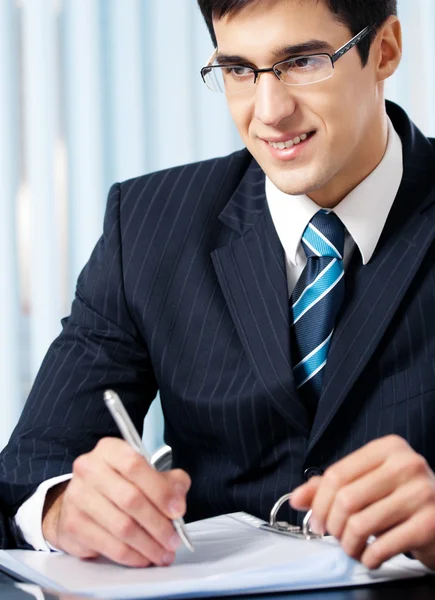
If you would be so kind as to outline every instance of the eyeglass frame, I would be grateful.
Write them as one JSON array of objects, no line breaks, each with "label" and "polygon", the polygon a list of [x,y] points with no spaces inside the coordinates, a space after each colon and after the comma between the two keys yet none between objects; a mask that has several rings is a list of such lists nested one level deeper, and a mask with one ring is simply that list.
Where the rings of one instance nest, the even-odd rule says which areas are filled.
[{"label": "eyeglass frame", "polygon": [[[236,63],[228,65],[214,65],[211,63],[215,60],[218,49],[216,48],[205,66],[200,69],[201,76],[207,88],[213,91],[207,84],[205,80],[205,69],[222,69],[226,67],[235,67],[240,66],[251,70],[254,74],[254,79],[252,87],[256,84],[259,74],[264,73],[273,72],[276,77],[284,84],[290,86],[299,86],[310,85],[324,81],[332,77],[335,71],[335,63],[345,54],[354,47],[367,36],[375,25],[370,25],[365,28],[332,54],[326,53],[315,53],[295,56],[275,63],[269,68],[257,69]],[[313,56],[328,56],[331,61],[333,71],[330,77],[317,81],[300,84],[288,83],[282,80],[276,72],[275,69],[278,65],[301,58],[307,58]],[[250,85],[242,89],[251,89],[251,83]]]}]

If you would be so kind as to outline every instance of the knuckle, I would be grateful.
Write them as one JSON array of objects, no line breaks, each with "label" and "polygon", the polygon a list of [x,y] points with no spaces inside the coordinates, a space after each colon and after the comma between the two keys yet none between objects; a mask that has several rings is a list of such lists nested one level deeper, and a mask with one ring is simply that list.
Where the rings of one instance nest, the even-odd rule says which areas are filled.
[{"label": "knuckle", "polygon": [[419,499],[421,505],[430,504],[435,504],[435,487],[434,482],[422,477],[416,489],[416,493]]},{"label": "knuckle", "polygon": [[124,462],[123,460],[124,468],[126,473],[131,476],[135,474],[139,469],[143,467],[144,459],[140,455],[130,448],[126,448],[126,452]]},{"label": "knuckle", "polygon": [[96,445],[94,449],[103,454],[104,454],[110,450],[113,441],[112,439],[108,437],[104,437],[99,440]]},{"label": "knuckle", "polygon": [[354,500],[352,495],[347,488],[341,488],[337,493],[336,497],[336,501],[341,511],[347,514],[351,513],[354,507]]},{"label": "knuckle", "polygon": [[122,508],[127,512],[131,513],[136,511],[141,505],[143,500],[141,493],[138,489],[135,488],[124,493],[123,493],[119,503]]},{"label": "knuckle", "polygon": [[409,447],[408,443],[405,440],[405,439],[400,436],[396,434],[390,434],[384,438],[385,440],[388,444],[391,450],[402,450]]},{"label": "knuckle", "polygon": [[76,458],[73,463],[73,473],[79,476],[83,476],[84,475],[88,472],[88,468],[89,458],[88,454],[83,454]]},{"label": "knuckle", "polygon": [[134,533],[136,528],[136,523],[130,518],[126,516],[124,517],[120,517],[114,528],[116,537],[123,539],[127,539],[131,538]]},{"label": "knuckle", "polygon": [[401,476],[407,479],[417,476],[421,475],[427,472],[428,468],[426,460],[420,455],[414,452],[406,452],[401,455],[400,460],[394,461],[396,462],[395,469]]},{"label": "knuckle", "polygon": [[362,519],[358,515],[354,515],[348,519],[347,526],[352,536],[357,538],[368,537],[368,533],[367,533],[365,524]]},{"label": "knuckle", "polygon": [[426,460],[422,455],[415,453],[412,456],[412,458],[411,463],[416,474],[425,474],[429,469],[428,464]]},{"label": "knuckle", "polygon": [[340,486],[342,482],[343,479],[341,474],[338,468],[336,467],[329,467],[325,472],[323,477],[325,482],[330,486],[336,488]]},{"label": "knuckle", "polygon": [[172,478],[174,481],[174,485],[180,486],[185,489],[186,494],[189,489],[190,489],[191,483],[191,479],[190,477],[184,470],[180,469],[176,469],[172,471]]}]

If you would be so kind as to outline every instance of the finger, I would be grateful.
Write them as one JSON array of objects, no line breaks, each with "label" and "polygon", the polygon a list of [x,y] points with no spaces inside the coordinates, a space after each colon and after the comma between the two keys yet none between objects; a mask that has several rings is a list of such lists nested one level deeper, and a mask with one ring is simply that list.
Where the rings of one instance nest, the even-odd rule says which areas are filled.
[{"label": "finger", "polygon": [[89,480],[101,480],[100,471],[103,462],[137,487],[155,505],[157,509],[169,518],[177,518],[183,515],[185,511],[185,497],[190,485],[190,478],[183,470],[174,470],[170,473],[159,473],[148,464],[144,457],[135,452],[126,442],[113,438],[105,438],[99,441],[95,449],[89,454],[80,456],[74,463],[72,472],[76,472],[82,477]]},{"label": "finger", "polygon": [[313,517],[323,531],[326,530],[326,522],[333,503],[338,490],[359,478],[375,470],[382,465],[391,453],[403,452],[405,450],[409,451],[409,445],[400,437],[392,435],[374,441],[369,443],[362,448],[352,453],[332,466],[328,468],[322,477],[321,483],[312,502]]},{"label": "finger", "polygon": [[[123,513],[124,517],[129,516],[137,523],[161,546],[170,551],[174,551],[182,543],[170,520],[150,502],[148,498],[134,485],[112,469],[106,464],[102,463],[98,474],[91,478],[92,484],[97,492],[106,498],[111,504],[116,506]],[[179,500],[181,505],[179,509],[184,515],[185,507],[185,501],[182,496]],[[99,522],[98,508],[96,506],[92,515]],[[120,528],[128,527],[125,518]],[[91,474],[87,470],[85,482]],[[78,470],[82,474],[80,466]]]},{"label": "finger", "polygon": [[[416,496],[414,490],[419,481],[427,481],[428,466],[424,458],[408,448],[405,452],[397,452],[387,458],[381,466],[368,474],[339,489],[335,497],[326,520],[326,530],[339,539],[342,537],[343,531],[351,515],[359,513],[365,508],[392,494],[397,489],[402,489],[403,500],[406,504],[403,508],[414,506]],[[409,494],[409,502],[405,501],[408,488],[412,490]]]},{"label": "finger", "polygon": [[393,478],[387,476],[383,465],[357,480],[340,488],[336,494],[327,517],[325,525],[327,531],[338,539],[341,539],[343,532],[350,517],[359,513],[366,507],[388,496],[394,491],[396,484]]},{"label": "finger", "polygon": [[111,457],[111,463],[114,469],[121,475],[126,478],[138,488],[142,491],[145,496],[153,503],[155,507],[169,518],[178,518],[184,515],[186,508],[185,498],[190,485],[190,478],[183,470],[174,470],[169,473],[159,473],[149,465],[145,459],[126,444],[116,457]]},{"label": "finger", "polygon": [[84,514],[77,511],[70,511],[70,515],[62,525],[64,544],[65,549],[69,553],[74,554],[74,546],[77,539],[80,539],[80,543],[101,555],[106,557],[115,562],[126,566],[135,567],[148,567],[152,562],[127,544],[117,539]]},{"label": "finger", "polygon": [[362,555],[361,562],[370,569],[378,568],[382,563],[398,554],[420,548],[426,547],[431,543],[433,547],[435,536],[435,512],[433,506],[427,506],[422,510],[415,514],[409,519],[403,523],[380,536],[371,544],[368,546]]},{"label": "finger", "polygon": [[293,509],[300,510],[310,510],[313,499],[316,493],[321,481],[321,476],[315,476],[310,478],[308,482],[300,486],[293,491],[289,501]]},{"label": "finger", "polygon": [[[166,551],[174,552],[181,540],[175,544],[165,547],[159,543],[143,528],[137,522],[132,516],[121,510],[97,491],[87,487],[84,483],[77,481],[71,495],[72,501],[76,503],[76,507],[93,521],[117,539],[128,545],[153,563],[162,565],[167,564]],[[164,521],[172,537],[176,536],[170,522],[160,515],[160,518]]]},{"label": "finger", "polygon": [[350,517],[345,526],[341,540],[341,544],[346,553],[359,560],[365,549],[367,540],[371,535],[378,536],[404,522],[420,509],[420,497],[416,492],[417,488],[415,482],[411,482],[408,486],[399,488],[390,495],[383,499],[369,506],[360,512],[355,514]]},{"label": "finger", "polygon": [[67,548],[65,545],[65,535],[58,540],[62,542],[57,549],[72,555],[83,560],[96,559],[99,555],[99,553],[89,548],[84,545],[79,543],[75,540],[69,538],[67,542]]}]

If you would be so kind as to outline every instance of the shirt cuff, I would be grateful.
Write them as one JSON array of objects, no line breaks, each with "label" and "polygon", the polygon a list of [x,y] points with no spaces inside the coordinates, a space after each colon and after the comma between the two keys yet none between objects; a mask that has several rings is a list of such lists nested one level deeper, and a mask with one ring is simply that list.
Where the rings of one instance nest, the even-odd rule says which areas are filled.
[{"label": "shirt cuff", "polygon": [[19,528],[25,541],[29,544],[36,550],[48,551],[57,549],[50,545],[44,537],[42,531],[42,516],[47,491],[56,485],[69,480],[73,477],[71,473],[48,479],[41,483],[31,497],[26,500],[20,507],[15,516],[15,523]]}]

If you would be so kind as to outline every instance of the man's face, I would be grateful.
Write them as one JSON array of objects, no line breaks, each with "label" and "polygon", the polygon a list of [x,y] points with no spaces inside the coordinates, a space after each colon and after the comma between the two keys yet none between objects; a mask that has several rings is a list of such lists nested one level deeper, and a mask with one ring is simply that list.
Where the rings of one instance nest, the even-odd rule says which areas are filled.
[{"label": "man's face", "polygon": [[[272,73],[261,74],[256,85],[246,91],[226,95],[230,110],[244,143],[267,175],[278,188],[289,194],[308,194],[320,204],[332,206],[337,203],[376,167],[384,154],[386,137],[382,135],[382,119],[383,99],[376,76],[376,57],[363,69],[357,49],[353,48],[336,63],[334,75],[330,79],[317,83],[297,87],[285,85]],[[323,51],[331,54],[351,39],[353,34],[343,25],[335,21],[323,0],[261,0],[228,17],[213,21],[220,54],[243,57],[242,64],[259,68],[266,68],[290,56],[275,54],[278,48],[314,40],[322,40],[330,46]],[[288,149],[281,149],[271,146],[270,142],[284,142],[308,134],[307,140]]]}]

